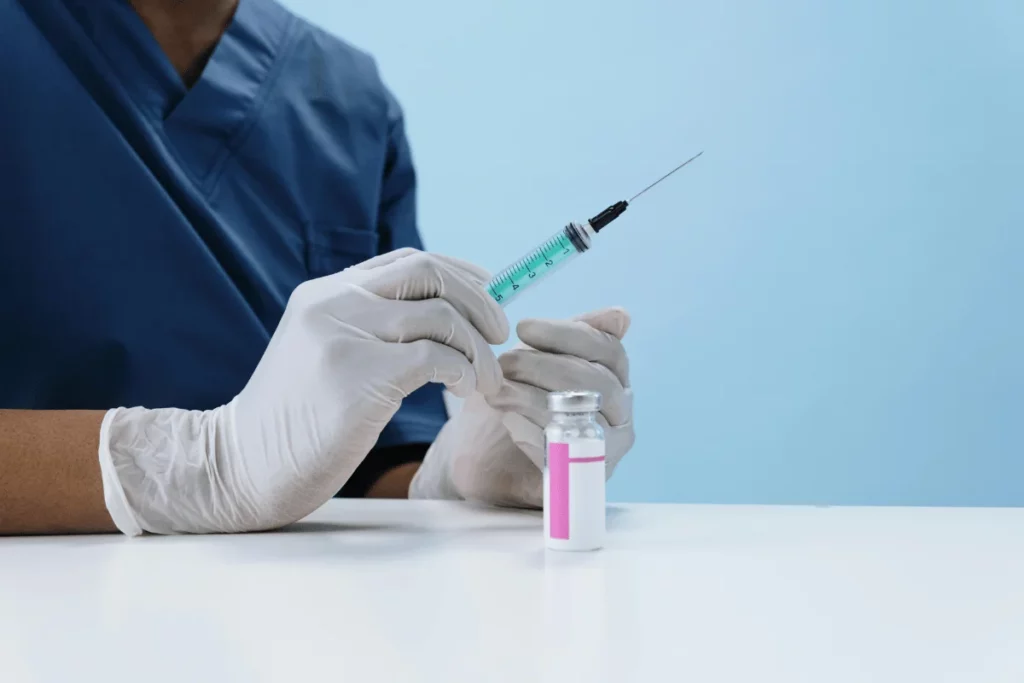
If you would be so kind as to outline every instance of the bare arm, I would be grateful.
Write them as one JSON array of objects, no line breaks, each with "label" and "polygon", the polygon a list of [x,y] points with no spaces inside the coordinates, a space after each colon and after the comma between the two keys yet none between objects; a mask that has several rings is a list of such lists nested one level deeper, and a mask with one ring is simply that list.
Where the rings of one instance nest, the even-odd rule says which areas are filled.
[{"label": "bare arm", "polygon": [[104,411],[36,411],[0,410],[0,535],[87,533],[116,532],[115,527],[106,509],[98,457],[99,432]]},{"label": "bare arm", "polygon": [[366,495],[367,498],[378,498],[401,499],[408,498],[408,492],[410,484],[421,463],[415,462],[400,465],[383,473],[377,481],[371,486]]},{"label": "bare arm", "polygon": [[431,443],[407,443],[373,449],[351,475],[338,495],[343,498],[408,498],[408,491],[411,481],[430,448]]},{"label": "bare arm", "polygon": [[[98,457],[98,439],[104,411],[42,411],[0,410],[0,536],[11,535],[88,533],[104,533],[117,531],[106,509]],[[408,485],[420,464],[415,462],[400,465],[384,472],[370,487],[365,496],[373,498],[407,498]]]}]

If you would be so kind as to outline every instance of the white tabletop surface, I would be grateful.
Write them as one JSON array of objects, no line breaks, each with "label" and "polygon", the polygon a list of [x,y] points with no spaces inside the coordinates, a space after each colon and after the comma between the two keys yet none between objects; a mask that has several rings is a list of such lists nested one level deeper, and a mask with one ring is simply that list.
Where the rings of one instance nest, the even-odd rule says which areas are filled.
[{"label": "white tabletop surface", "polygon": [[286,532],[225,537],[104,537],[0,539],[0,681],[131,681],[139,683],[213,681],[440,681],[587,681],[884,682],[1024,681],[1024,510],[674,506],[610,506],[607,549],[587,554],[544,553],[538,514],[484,510],[458,504],[335,500],[309,519]]}]

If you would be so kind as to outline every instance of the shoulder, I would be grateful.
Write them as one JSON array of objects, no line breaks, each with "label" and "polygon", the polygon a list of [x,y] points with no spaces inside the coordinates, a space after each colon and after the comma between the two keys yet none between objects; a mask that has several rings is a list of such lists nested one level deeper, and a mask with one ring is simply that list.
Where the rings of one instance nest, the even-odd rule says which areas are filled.
[{"label": "shoulder", "polygon": [[387,116],[395,106],[392,95],[382,80],[376,59],[369,53],[346,40],[303,18],[293,14],[295,19],[290,60],[292,71],[306,81],[311,97],[322,104],[347,108],[354,106],[361,108],[368,106],[381,116]]},{"label": "shoulder", "polygon": [[309,55],[322,57],[335,67],[346,69],[354,76],[376,86],[382,86],[375,58],[367,52],[357,47],[348,41],[302,18],[297,18],[297,40],[302,44]]}]

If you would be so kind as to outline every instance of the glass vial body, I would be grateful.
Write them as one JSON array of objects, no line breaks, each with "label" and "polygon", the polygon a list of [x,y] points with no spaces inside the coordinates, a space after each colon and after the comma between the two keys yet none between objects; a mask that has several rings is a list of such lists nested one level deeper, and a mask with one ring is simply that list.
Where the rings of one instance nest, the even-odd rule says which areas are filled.
[{"label": "glass vial body", "polygon": [[576,551],[596,550],[604,546],[605,532],[606,473],[605,462],[605,434],[597,419],[601,403],[600,393],[586,391],[554,392],[547,399],[552,419],[545,429],[546,451],[544,474],[544,530],[546,547],[553,550]]}]

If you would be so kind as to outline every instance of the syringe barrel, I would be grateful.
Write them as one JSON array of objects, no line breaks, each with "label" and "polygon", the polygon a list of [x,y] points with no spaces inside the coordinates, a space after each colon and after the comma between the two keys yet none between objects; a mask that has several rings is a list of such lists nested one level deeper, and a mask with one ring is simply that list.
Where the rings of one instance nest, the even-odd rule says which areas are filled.
[{"label": "syringe barrel", "polygon": [[571,223],[512,264],[493,276],[487,286],[487,291],[502,307],[507,306],[516,297],[590,248],[595,232],[588,223]]}]

